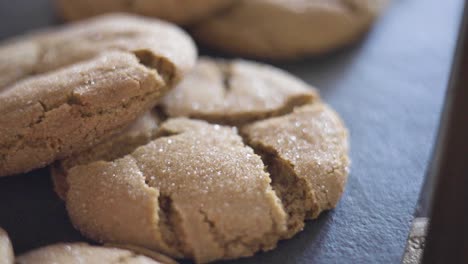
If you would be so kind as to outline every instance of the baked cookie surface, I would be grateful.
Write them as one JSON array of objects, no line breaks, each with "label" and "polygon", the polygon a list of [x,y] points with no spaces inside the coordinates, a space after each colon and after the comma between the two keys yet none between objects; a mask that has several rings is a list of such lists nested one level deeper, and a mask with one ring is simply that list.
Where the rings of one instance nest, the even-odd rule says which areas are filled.
[{"label": "baked cookie surface", "polygon": [[1,228],[0,229],[0,264],[13,264],[14,262],[14,256],[12,247],[11,242],[6,231]]},{"label": "baked cookie surface", "polygon": [[318,94],[314,88],[284,71],[269,65],[243,60],[235,60],[229,61],[217,60],[201,57],[192,72],[174,89],[163,98],[161,106],[167,115],[171,117],[181,116],[201,119],[216,123],[235,125],[240,125],[257,120],[279,115],[290,112],[294,107],[310,103],[318,99]]},{"label": "baked cookie surface", "polygon": [[103,0],[99,1],[85,0],[76,1],[72,0],[56,0],[58,10],[63,17],[68,20],[75,20],[110,12],[126,12],[161,18],[178,24],[185,25],[191,24],[195,22],[210,16],[227,8],[237,0],[130,0]]},{"label": "baked cookie surface", "polygon": [[29,171],[88,148],[129,124],[145,111],[154,106],[161,97],[193,66],[196,56],[196,50],[190,38],[178,28],[165,22],[123,15],[110,15],[101,17],[41,33],[32,34],[9,41],[0,46],[0,176],[9,175]]},{"label": "baked cookie surface", "polygon": [[[112,144],[102,144],[108,155],[92,156],[94,151],[78,154],[72,159],[57,162],[53,174],[64,183],[61,193],[73,224],[86,236],[95,240],[119,244],[127,244],[162,252],[176,258],[191,258],[200,263],[249,256],[256,252],[274,248],[279,240],[290,237],[302,230],[305,220],[316,218],[321,212],[335,207],[344,190],[349,167],[347,130],[338,115],[328,106],[322,102],[313,88],[280,70],[245,61],[218,61],[203,58],[192,73],[164,99],[158,110],[167,118],[159,124],[157,129],[137,129],[132,133],[151,134],[140,147],[130,141],[126,153],[113,150]],[[234,84],[226,94],[223,73],[228,67],[236,68],[228,79]],[[192,91],[198,89],[203,96],[189,100]],[[245,102],[260,101],[253,108],[247,108]],[[277,97],[275,103],[261,101],[266,98],[270,100]],[[234,101],[237,96],[239,101],[227,107],[227,102]],[[118,142],[130,135],[122,133]],[[198,102],[198,107],[192,109],[191,102]],[[207,119],[210,123],[188,118]],[[291,102],[288,98],[303,98]],[[225,96],[217,97],[217,90]],[[237,127],[224,126],[219,123],[233,125]]]},{"label": "baked cookie surface", "polygon": [[86,243],[60,243],[33,250],[17,257],[15,263],[22,264],[46,264],[55,263],[78,264],[86,263],[107,264],[121,263],[124,264],[174,264],[176,262],[167,257],[162,256],[158,259],[155,259],[140,255],[126,249],[98,246],[93,246]]},{"label": "baked cookie surface", "polygon": [[254,0],[237,1],[237,3],[226,11],[208,18],[193,26],[193,34],[195,39],[208,46],[234,54],[266,59],[291,59],[311,55],[322,54],[353,43],[365,33],[381,10],[386,0]]}]

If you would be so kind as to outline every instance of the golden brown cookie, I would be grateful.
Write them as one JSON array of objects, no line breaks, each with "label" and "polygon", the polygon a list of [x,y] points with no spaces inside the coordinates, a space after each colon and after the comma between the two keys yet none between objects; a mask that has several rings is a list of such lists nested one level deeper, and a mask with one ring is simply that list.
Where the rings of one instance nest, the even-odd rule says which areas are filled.
[{"label": "golden brown cookie", "polygon": [[298,58],[309,55],[321,54],[353,43],[365,33],[381,10],[387,0],[251,0],[239,0],[230,8],[224,12],[219,13],[205,19],[194,26],[193,33],[196,39],[207,46],[238,55],[269,59],[287,59]]},{"label": "golden brown cookie", "polygon": [[[65,188],[61,188],[72,223],[86,236],[99,241],[130,245],[162,252],[174,257],[192,258],[199,263],[249,256],[258,251],[272,249],[280,239],[289,238],[301,230],[306,219],[316,218],[322,211],[334,208],[343,192],[349,167],[347,131],[338,115],[320,100],[316,91],[306,84],[277,69],[245,61],[219,62],[203,58],[191,74],[165,99],[160,111],[170,118],[159,126],[152,139],[138,147],[130,140],[127,154],[114,150],[112,144],[102,144],[108,156],[93,157],[93,151],[77,154],[75,158],[56,162],[61,169],[53,172],[60,175]],[[229,72],[228,82],[236,85],[225,92],[225,72]],[[203,118],[214,123],[210,123],[173,116],[185,116]],[[225,109],[226,102],[238,96],[238,102]],[[246,108],[248,100],[259,101],[255,108]],[[200,108],[190,108],[190,98],[199,103]],[[219,125],[215,122],[237,124],[238,128]],[[261,100],[273,99],[276,92],[278,100],[272,104]],[[137,129],[134,133],[146,133],[147,129]],[[217,97],[219,90],[230,95]],[[210,102],[219,104],[219,108],[211,107]],[[303,99],[290,101],[291,96]],[[76,160],[84,161],[77,166]],[[200,90],[200,95],[191,90]]]},{"label": "golden brown cookie", "polygon": [[14,262],[14,256],[12,247],[11,242],[9,238],[7,233],[1,227],[0,229],[0,264],[13,264]]},{"label": "golden brown cookie", "polygon": [[315,89],[299,79],[277,68],[264,64],[243,60],[216,60],[208,58],[200,58],[192,72],[174,89],[163,98],[161,105],[167,115],[173,117],[183,116],[202,119],[217,123],[235,125],[241,125],[248,122],[288,113],[295,107],[313,102],[319,98]]},{"label": "golden brown cookie", "polygon": [[237,0],[102,0],[98,1],[86,0],[74,1],[76,0],[56,0],[56,4],[59,12],[66,20],[75,20],[110,12],[126,12],[161,18],[182,25],[188,25],[225,9]]},{"label": "golden brown cookie", "polygon": [[190,38],[175,26],[155,20],[121,15],[114,15],[101,17],[42,33],[33,34],[10,41],[0,47],[0,176],[24,172],[47,165],[53,161],[87,149],[103,139],[122,129],[155,104],[193,65],[196,57],[196,50]]},{"label": "golden brown cookie", "polygon": [[16,263],[21,264],[47,264],[54,263],[79,264],[83,263],[94,264],[112,264],[116,263],[129,264],[174,264],[176,262],[160,254],[158,258],[151,258],[143,255],[137,254],[131,251],[124,249],[110,247],[94,246],[84,243],[59,243],[30,251],[16,258]]},{"label": "golden brown cookie", "polygon": [[85,235],[95,240],[123,244],[130,244],[162,252],[175,257],[192,257],[198,262],[205,262],[251,255],[259,250],[273,248],[279,238],[285,231],[286,215],[278,198],[270,185],[270,179],[259,156],[254,153],[252,149],[244,144],[235,129],[184,119],[172,119],[162,124],[161,130],[167,135],[138,148],[132,153],[122,158],[109,162],[100,161],[71,168],[68,172],[67,180],[69,187],[66,197],[67,210],[74,225]]}]

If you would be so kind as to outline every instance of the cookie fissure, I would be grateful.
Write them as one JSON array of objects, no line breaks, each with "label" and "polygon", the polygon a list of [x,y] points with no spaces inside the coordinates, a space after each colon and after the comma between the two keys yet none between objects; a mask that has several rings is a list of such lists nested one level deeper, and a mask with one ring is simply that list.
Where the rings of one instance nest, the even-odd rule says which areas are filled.
[{"label": "cookie fissure", "polygon": [[233,77],[233,73],[231,68],[231,64],[221,63],[219,63],[217,64],[220,70],[222,81],[223,86],[225,94],[224,97],[226,98],[229,92],[231,91],[232,87],[232,83],[231,81]]},{"label": "cookie fissure", "polygon": [[[28,125],[28,130],[23,133],[16,136],[16,140],[11,142],[6,148],[7,152],[0,155],[0,167],[5,168],[6,160],[7,156],[15,156],[20,151],[28,147],[34,148],[37,144],[41,144],[45,142],[49,142],[47,148],[53,148],[53,153],[61,153],[62,147],[58,144],[54,144],[53,141],[58,140],[51,137],[45,138],[39,141],[30,142],[24,140],[26,134],[31,133],[28,131],[33,131],[44,122],[49,119],[47,118],[49,112],[55,111],[62,107],[72,106],[79,106],[74,112],[78,114],[80,119],[89,119],[93,118],[102,119],[108,116],[112,116],[117,115],[123,111],[141,103],[146,103],[147,100],[159,94],[157,90],[147,92],[142,95],[132,97],[125,102],[110,109],[96,111],[91,111],[91,112],[81,108],[82,104],[78,104],[75,100],[71,106],[66,102],[60,105],[47,109],[44,103],[39,103],[44,111],[39,116],[33,123]],[[96,134],[98,123],[96,123],[92,130],[91,130],[83,137],[86,138]],[[103,131],[102,134],[106,134],[115,129],[107,129],[110,131]],[[59,158],[63,158],[60,155]],[[8,172],[9,169],[5,170]]]},{"label": "cookie fissure", "polygon": [[226,253],[227,249],[224,238],[223,237],[217,230],[214,221],[210,220],[207,213],[199,207],[199,212],[202,217],[204,223],[206,223],[209,229],[209,232],[214,241],[223,252],[221,257],[226,257]]},{"label": "cookie fissure", "polygon": [[175,72],[176,74],[175,66],[167,60],[167,58],[157,56],[149,50],[143,49],[133,51],[133,54],[138,58],[140,63],[147,68],[151,70],[156,70],[166,83],[166,85],[172,85],[175,81]]},{"label": "cookie fissure", "polygon": [[167,245],[171,248],[187,256],[187,248],[183,242],[184,237],[179,227],[181,226],[181,218],[178,214],[173,205],[172,199],[169,195],[165,195],[161,193],[158,198],[159,209],[158,213],[159,217],[159,222],[158,224],[161,231],[162,238]]},{"label": "cookie fissure", "polygon": [[[198,211],[201,215],[204,223],[208,226],[210,234],[214,241],[222,251],[221,256],[222,259],[229,259],[238,256],[238,253],[235,253],[241,248],[248,249],[252,252],[256,252],[259,250],[269,250],[275,247],[280,234],[277,228],[276,223],[277,222],[273,221],[273,225],[270,231],[263,234],[262,237],[253,240],[247,241],[245,240],[246,236],[245,234],[240,234],[234,238],[228,239],[220,232],[216,222],[211,219],[210,218],[207,212],[200,208]],[[243,256],[248,256],[254,254],[251,253]],[[271,219],[274,219],[273,215]]]},{"label": "cookie fissure", "polygon": [[309,184],[305,180],[300,178],[294,171],[293,165],[287,161],[280,158],[277,152],[259,144],[252,143],[247,136],[243,135],[244,142],[254,149],[255,153],[262,157],[266,170],[269,174],[271,179],[271,185],[273,190],[279,198],[288,217],[287,222],[287,230],[282,236],[282,238],[289,238],[303,229],[305,220],[310,213],[312,206],[313,196],[310,190]]}]

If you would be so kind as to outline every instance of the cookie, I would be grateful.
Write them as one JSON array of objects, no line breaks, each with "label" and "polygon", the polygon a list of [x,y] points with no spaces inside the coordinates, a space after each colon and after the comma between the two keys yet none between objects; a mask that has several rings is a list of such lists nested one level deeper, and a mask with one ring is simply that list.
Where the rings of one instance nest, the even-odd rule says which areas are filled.
[{"label": "cookie", "polygon": [[68,0],[56,0],[56,5],[58,10],[62,17],[68,20],[76,20],[100,14],[112,12],[126,12],[161,18],[178,24],[185,25],[191,24],[202,19],[225,9],[235,2],[234,0],[185,0],[181,1],[167,0],[106,0],[96,1],[84,0],[80,1]]},{"label": "cookie", "polygon": [[124,249],[98,246],[94,246],[84,243],[60,243],[58,244],[50,245],[26,253],[16,258],[16,263],[21,264],[27,264],[32,263],[36,264],[61,263],[73,264],[88,263],[111,264],[115,263],[130,264],[172,264],[177,263],[166,256],[153,254],[154,259],[143,255],[137,254],[131,251]]},{"label": "cookie", "polygon": [[8,42],[0,47],[0,156],[0,176],[26,172],[46,165],[57,159],[62,159],[74,153],[83,151],[107,137],[122,129],[155,104],[193,65],[196,57],[196,50],[190,38],[178,28],[164,22],[123,15],[113,15],[98,18],[42,33],[31,34]]},{"label": "cookie", "polygon": [[13,264],[14,262],[14,256],[12,246],[9,238],[7,233],[1,228],[0,229],[0,264]]},{"label": "cookie", "polygon": [[311,55],[323,54],[352,43],[359,39],[366,32],[382,9],[386,0],[317,0],[313,1],[297,0],[290,1],[278,0],[257,0],[251,1],[241,0],[226,11],[207,18],[193,26],[193,34],[196,40],[210,47],[238,55],[267,59],[291,59]]},{"label": "cookie", "polygon": [[156,139],[145,145],[138,148],[132,153],[122,158],[109,162],[100,161],[71,168],[68,172],[67,180],[69,187],[66,197],[66,205],[72,222],[84,235],[96,240],[114,243],[130,244],[162,252],[174,257],[192,257],[198,262],[208,262],[218,259],[248,256],[259,250],[272,248],[285,229],[286,215],[278,198],[270,185],[270,178],[264,170],[264,164],[251,148],[245,145],[235,129],[213,125],[200,121],[195,121],[182,118],[169,120],[161,125],[161,129],[167,136]]},{"label": "cookie", "polygon": [[[217,61],[203,58],[192,73],[164,99],[159,109],[168,119],[161,124],[148,142],[137,147],[129,141],[129,152],[125,155],[106,145],[108,157],[97,157],[84,153],[82,158],[56,162],[62,170],[54,170],[66,187],[61,189],[71,221],[85,236],[98,241],[130,245],[162,252],[176,258],[190,258],[199,263],[249,256],[257,252],[274,248],[279,240],[291,237],[302,229],[306,219],[315,219],[322,211],[334,208],[343,192],[348,172],[348,137],[346,128],[337,114],[321,100],[313,88],[282,71],[271,67],[246,61]],[[232,90],[239,98],[239,102],[273,99],[263,87],[284,87],[270,89],[280,96],[271,108],[267,102],[260,103],[254,108],[248,108],[242,103],[220,110],[210,109],[210,102],[219,102],[222,108],[231,96],[215,99],[218,90],[225,92],[223,72],[229,67],[241,69],[230,74],[241,91]],[[189,100],[192,89],[200,91],[203,96]],[[242,70],[254,72],[257,79],[246,73],[241,74]],[[191,108],[190,102],[199,102],[199,108]],[[306,98],[291,102],[286,98],[292,97]],[[227,123],[238,127],[223,126],[216,122]],[[186,118],[205,118],[211,122]],[[86,162],[74,163],[78,159]],[[143,128],[139,133],[147,133]],[[264,69],[268,74],[262,75]]]},{"label": "cookie", "polygon": [[290,112],[294,107],[310,103],[318,99],[317,91],[299,79],[277,68],[264,64],[243,60],[224,61],[207,58],[200,58],[192,72],[174,89],[167,94],[162,100],[161,106],[167,115],[173,117],[182,116],[201,119],[216,123],[234,125],[239,125],[257,120],[279,115]]}]

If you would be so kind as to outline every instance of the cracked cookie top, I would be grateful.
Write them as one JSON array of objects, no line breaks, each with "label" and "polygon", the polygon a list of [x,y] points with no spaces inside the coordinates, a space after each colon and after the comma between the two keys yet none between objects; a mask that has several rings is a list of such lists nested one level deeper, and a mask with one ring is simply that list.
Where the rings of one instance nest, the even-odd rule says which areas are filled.
[{"label": "cracked cookie top", "polygon": [[159,99],[163,95],[178,82],[185,72],[191,68],[195,61],[196,51],[193,43],[188,36],[175,26],[159,21],[123,15],[110,15],[44,32],[32,34],[8,42],[0,47],[0,176],[15,174],[44,166],[56,160],[84,150],[125,127],[145,111],[155,105]]},{"label": "cracked cookie top", "polygon": [[193,257],[199,262],[206,262],[218,259],[248,256],[261,249],[273,248],[285,228],[286,215],[280,202],[270,185],[270,179],[259,156],[254,153],[253,149],[245,145],[235,129],[181,118],[169,120],[160,126],[167,136],[156,139],[120,159],[109,162],[100,161],[75,167],[69,170],[67,180],[70,187],[66,197],[67,207],[72,221],[86,235],[99,241],[130,244],[158,250],[176,257]]},{"label": "cracked cookie top", "polygon": [[124,249],[109,247],[97,246],[93,246],[86,243],[60,243],[33,250],[17,257],[15,263],[21,264],[44,263],[65,263],[69,264],[92,263],[112,264],[116,263],[127,264],[175,264],[176,262],[165,256],[153,254],[151,258],[143,255],[137,254],[131,251]]},{"label": "cracked cookie top", "polygon": [[318,94],[315,89],[297,78],[277,68],[264,64],[241,60],[224,61],[207,58],[200,58],[192,72],[174,89],[163,98],[161,105],[167,115],[173,117],[182,116],[201,119],[223,124],[240,125],[253,121],[283,114],[290,112],[294,107],[312,102],[318,99]]},{"label": "cracked cookie top", "polygon": [[[158,127],[144,126],[131,132],[144,135],[150,133],[153,137],[145,137],[144,143],[132,140],[131,134],[123,133],[96,148],[56,163],[52,172],[57,191],[65,200],[72,222],[85,235],[95,240],[120,244],[128,244],[152,250],[158,250],[177,258],[191,258],[200,263],[221,259],[237,258],[251,255],[258,251],[274,248],[278,240],[291,237],[304,228],[304,220],[316,218],[322,211],[335,207],[344,189],[349,167],[347,130],[338,115],[319,99],[317,92],[304,83],[280,70],[247,61],[218,61],[203,58],[185,81],[171,93],[157,109],[160,114],[158,118],[146,119],[147,124],[158,122]],[[192,97],[201,107],[194,109],[187,105]],[[253,108],[246,107],[250,101],[258,101]],[[226,90],[224,82],[237,84]],[[228,67],[240,69],[231,69],[228,77],[223,77]],[[173,116],[196,117],[210,122],[186,118]],[[108,153],[97,157],[92,153]],[[193,90],[198,90],[203,95],[199,96]],[[226,101],[235,102],[226,107]],[[238,127],[222,126],[227,123]],[[269,92],[267,86],[277,93]],[[117,151],[112,146],[116,141]],[[59,189],[57,182],[64,184]]]}]

